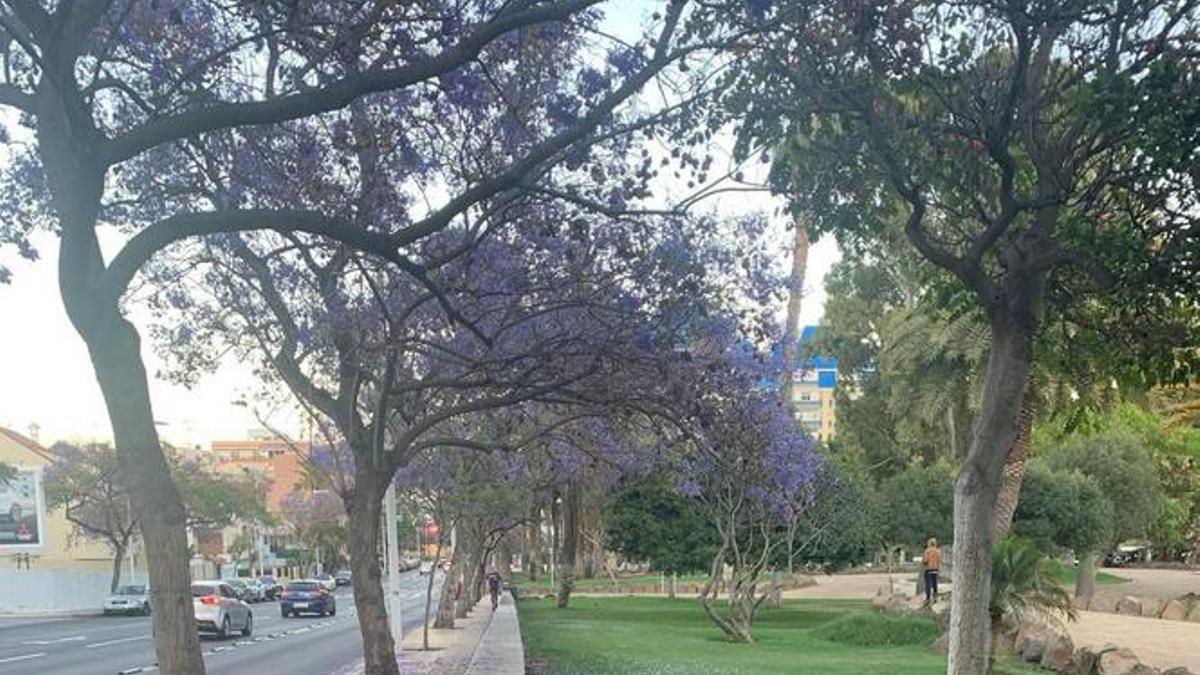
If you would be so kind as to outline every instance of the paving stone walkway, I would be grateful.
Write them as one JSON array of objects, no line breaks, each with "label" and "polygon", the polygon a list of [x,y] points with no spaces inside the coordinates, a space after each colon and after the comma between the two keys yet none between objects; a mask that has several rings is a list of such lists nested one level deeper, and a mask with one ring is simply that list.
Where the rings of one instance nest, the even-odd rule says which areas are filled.
[{"label": "paving stone walkway", "polygon": [[[503,594],[498,608],[493,613],[467,669],[467,675],[525,675],[524,652],[516,606],[509,594]],[[485,612],[489,609],[481,607],[480,612]]]}]

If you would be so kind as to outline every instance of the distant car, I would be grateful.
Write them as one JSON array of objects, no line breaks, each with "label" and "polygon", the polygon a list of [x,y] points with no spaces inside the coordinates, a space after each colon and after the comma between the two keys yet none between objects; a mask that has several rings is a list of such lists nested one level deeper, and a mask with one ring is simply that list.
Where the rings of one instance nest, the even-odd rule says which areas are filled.
[{"label": "distant car", "polygon": [[148,586],[135,584],[120,586],[116,592],[105,599],[103,607],[103,615],[126,614],[134,614],[147,615],[151,614]]},{"label": "distant car", "polygon": [[337,582],[334,576],[328,573],[316,576],[315,580],[320,583],[325,590],[331,591],[336,590]]},{"label": "distant car", "polygon": [[265,598],[271,601],[276,600],[283,589],[282,584],[278,581],[276,577],[271,575],[265,575],[258,578],[259,583],[263,586]]},{"label": "distant car", "polygon": [[237,578],[223,580],[232,587],[238,599],[248,603],[254,602],[254,591],[246,580]]},{"label": "distant car", "polygon": [[424,575],[432,573],[434,568],[433,562],[428,560],[424,560],[420,562],[419,570],[419,574]]},{"label": "distant car", "polygon": [[340,570],[335,575],[335,582],[336,586],[350,586],[352,583],[352,573],[348,570]]},{"label": "distant car", "polygon": [[224,639],[230,636],[235,629],[244,636],[250,636],[253,631],[253,615],[249,605],[238,598],[232,585],[225,581],[205,581],[192,583],[191,588],[195,618],[200,632],[215,633],[217,637]]},{"label": "distant car", "polygon": [[412,556],[406,556],[401,559],[401,571],[407,571],[419,568],[420,561],[418,557]]},{"label": "distant car", "polygon": [[331,616],[336,615],[336,598],[318,579],[294,581],[287,584],[280,597],[280,612],[283,619],[293,615],[298,616],[303,613],[312,613]]},{"label": "distant car", "polygon": [[243,580],[249,588],[251,592],[251,597],[250,601],[255,603],[267,600],[267,594],[265,585],[260,580],[253,578],[248,578]]}]

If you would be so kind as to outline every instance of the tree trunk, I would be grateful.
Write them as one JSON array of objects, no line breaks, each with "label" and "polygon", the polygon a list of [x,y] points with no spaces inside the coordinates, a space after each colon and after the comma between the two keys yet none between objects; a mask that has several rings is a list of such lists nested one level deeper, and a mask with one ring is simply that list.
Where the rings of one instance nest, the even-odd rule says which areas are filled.
[{"label": "tree trunk", "polygon": [[790,408],[794,405],[793,398],[794,382],[793,378],[800,335],[800,320],[809,246],[809,238],[808,234],[809,216],[806,212],[796,216],[792,268],[788,284],[788,304],[782,350],[782,355],[785,365],[785,375],[782,379],[781,388],[781,396],[785,404]]},{"label": "tree trunk", "polygon": [[1017,437],[1018,416],[1030,366],[1033,327],[1000,317],[992,321],[992,348],[985,380],[981,408],[970,450],[955,483],[954,515],[953,584],[947,675],[982,675],[988,671],[990,628],[989,610],[992,537],[992,525],[1005,460]]},{"label": "tree trunk", "polygon": [[1026,464],[1029,454],[1033,424],[1035,419],[1038,394],[1036,385],[1031,376],[1026,385],[1019,414],[1017,438],[1007,456],[1004,468],[1003,481],[998,498],[992,528],[992,540],[998,541],[1006,536],[1010,530],[1017,507]]},{"label": "tree trunk", "polygon": [[955,410],[956,402],[952,400],[950,404],[946,407],[945,415],[950,448],[950,460],[957,461],[959,457],[957,423],[956,425]]},{"label": "tree trunk", "polygon": [[[112,425],[122,477],[141,527],[148,567],[156,650],[161,672],[185,675],[202,675],[204,671],[190,590],[191,583],[183,503],[177,488],[171,478],[155,427],[145,370],[141,359],[139,338],[135,329],[113,309],[89,315],[76,307],[71,313],[87,344]],[[61,263],[68,266],[72,258],[65,243]],[[68,284],[64,283],[64,300],[69,295]]]},{"label": "tree trunk", "polygon": [[122,570],[122,566],[126,552],[126,547],[122,546],[118,546],[113,549],[114,558],[112,570],[112,574],[110,582],[110,593],[115,593],[120,584]]},{"label": "tree trunk", "polygon": [[563,533],[561,537],[561,550],[558,558],[559,580],[556,604],[559,609],[567,608],[574,585],[579,533],[580,490],[577,484],[573,483],[568,486],[564,497],[563,514]]},{"label": "tree trunk", "polygon": [[1075,597],[1091,599],[1094,595],[1097,570],[1097,566],[1099,555],[1097,552],[1087,552],[1080,555],[1075,590]]},{"label": "tree trunk", "polygon": [[362,639],[366,674],[371,675],[399,675],[394,642],[387,613],[379,551],[380,547],[383,488],[377,484],[380,478],[362,460],[356,473],[355,487],[349,503],[350,549],[350,561],[355,602]]},{"label": "tree trunk", "polygon": [[778,569],[773,569],[771,578],[768,603],[770,607],[777,609],[781,607],[782,599],[782,572]]},{"label": "tree trunk", "polygon": [[455,624],[456,595],[455,590],[461,571],[461,559],[456,552],[452,560],[450,569],[445,576],[439,600],[437,613],[433,627],[440,629],[449,629],[454,628]]},{"label": "tree trunk", "polygon": [[455,618],[466,618],[473,605],[471,598],[472,594],[471,584],[473,579],[474,571],[477,565],[477,550],[479,546],[475,536],[475,527],[472,523],[464,529],[464,536],[460,541],[463,551],[463,563],[460,569],[456,591],[456,597]]},{"label": "tree trunk", "polygon": [[423,646],[426,651],[430,650],[429,638],[430,620],[430,616],[432,600],[432,591],[439,563],[442,548],[441,543],[441,539],[439,536],[435,549],[435,554],[433,560],[433,565],[427,582],[423,625]]},{"label": "tree trunk", "polygon": [[710,569],[709,578],[701,592],[700,599],[702,607],[706,615],[723,633],[732,642],[748,644],[754,642],[751,635],[749,621],[741,621],[736,608],[731,601],[731,607],[734,611],[728,616],[722,615],[713,605],[714,600],[719,599],[719,592],[717,588],[724,576],[724,559],[729,547],[728,537],[726,537],[713,559]]},{"label": "tree trunk", "polygon": [[541,507],[534,507],[530,522],[527,527],[527,538],[526,561],[527,574],[531,582],[536,582],[538,578],[541,555]]}]

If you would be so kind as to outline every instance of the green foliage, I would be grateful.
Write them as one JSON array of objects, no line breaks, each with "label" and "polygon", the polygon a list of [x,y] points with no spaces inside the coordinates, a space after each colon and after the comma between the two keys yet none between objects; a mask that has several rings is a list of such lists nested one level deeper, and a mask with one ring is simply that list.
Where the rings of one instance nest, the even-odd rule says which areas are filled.
[{"label": "green foliage", "polygon": [[943,544],[951,542],[953,533],[953,496],[954,472],[948,465],[940,463],[928,466],[913,465],[883,482],[880,489],[883,506],[884,528],[884,540],[890,544],[902,545],[919,549],[929,537],[937,537]]},{"label": "green foliage", "polygon": [[795,563],[811,563],[834,569],[838,569],[863,563],[871,559],[884,544],[882,527],[883,507],[880,494],[864,470],[850,465],[836,456],[831,456],[814,487],[816,497],[812,505],[806,509],[794,535],[797,551]]},{"label": "green foliage", "polygon": [[1044,550],[1067,550],[1081,553],[1101,551],[1113,542],[1114,505],[1104,493],[1096,480],[1077,471],[1051,469],[1044,461],[1037,460],[1030,463],[1022,483],[1021,492],[1013,526],[1013,532],[1034,542]]},{"label": "green foliage", "polygon": [[665,480],[656,476],[629,480],[613,495],[605,513],[607,533],[606,544],[632,561],[648,561],[653,569],[670,573],[683,573],[708,569],[719,543],[718,536],[708,519],[686,498]]},{"label": "green foliage", "polygon": [[173,478],[181,494],[187,513],[189,525],[201,525],[207,527],[224,527],[237,522],[250,522],[267,523],[271,521],[264,500],[265,488],[248,476],[241,476],[211,471],[200,462],[168,453]]},{"label": "green foliage", "polygon": [[920,645],[929,645],[942,633],[942,628],[933,618],[917,616],[901,616],[885,613],[859,613],[848,615],[827,624],[814,632],[816,636],[828,641],[855,647],[886,647]]},{"label": "green foliage", "polygon": [[1072,602],[1072,596],[1058,581],[1054,561],[1046,556],[1033,542],[1023,538],[1010,536],[997,543],[992,553],[992,574],[989,610],[994,625],[999,626],[1002,622],[1014,625],[1027,618],[1034,616],[1057,622],[1057,614],[1064,614],[1072,621],[1076,615]]},{"label": "green foliage", "polygon": [[1162,497],[1158,483],[1158,477],[1150,451],[1137,435],[1121,428],[1089,435],[1072,437],[1049,451],[1045,457],[1047,467],[1060,471],[1074,471],[1094,479],[1103,493],[1113,505],[1112,514],[1111,543],[1149,535],[1162,510]]}]

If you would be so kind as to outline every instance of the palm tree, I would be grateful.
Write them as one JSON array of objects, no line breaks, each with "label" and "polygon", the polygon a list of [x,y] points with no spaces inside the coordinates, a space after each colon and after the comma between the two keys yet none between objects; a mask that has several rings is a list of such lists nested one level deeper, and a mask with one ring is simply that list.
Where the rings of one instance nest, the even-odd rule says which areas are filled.
[{"label": "palm tree", "polygon": [[1061,615],[1072,621],[1077,618],[1070,593],[1057,581],[1055,563],[1029,540],[1010,536],[997,543],[993,549],[990,609],[993,652],[1001,635],[1007,630],[1012,630],[1028,619],[1036,618],[1052,625],[1062,625]]}]

